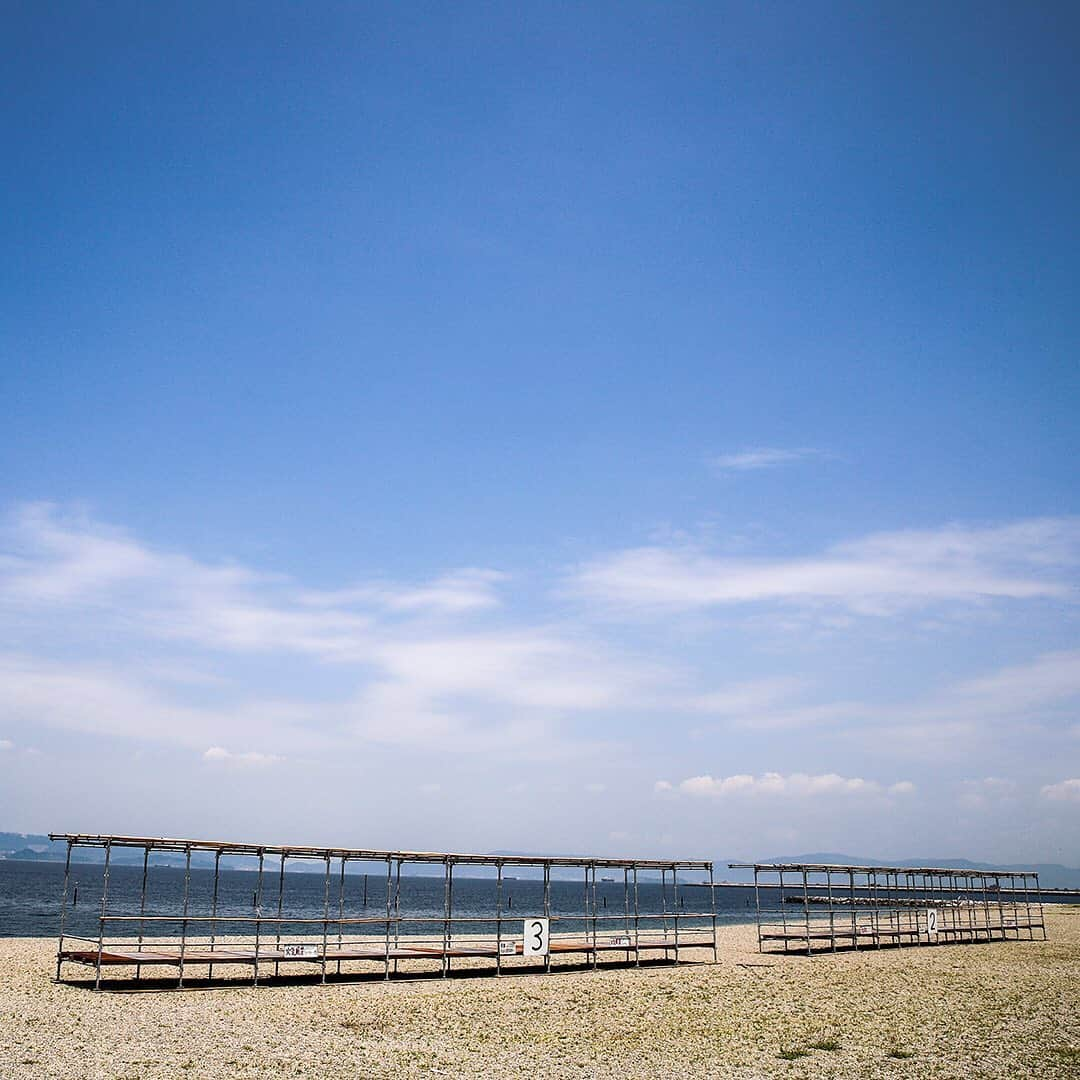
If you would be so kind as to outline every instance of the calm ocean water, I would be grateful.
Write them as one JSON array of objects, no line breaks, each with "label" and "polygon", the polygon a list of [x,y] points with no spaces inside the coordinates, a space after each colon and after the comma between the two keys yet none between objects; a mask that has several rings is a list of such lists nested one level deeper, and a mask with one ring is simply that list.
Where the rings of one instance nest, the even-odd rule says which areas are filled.
[{"label": "calm ocean water", "polygon": [[[0,860],[0,937],[57,935],[64,873],[63,864]],[[432,921],[403,928],[403,933],[440,933],[444,899],[443,878],[401,877],[401,915],[418,916]],[[68,908],[67,933],[97,937],[102,865],[72,864],[71,895],[78,884],[78,902]],[[344,910],[345,916],[381,916],[386,910],[386,872],[380,875],[349,874],[345,877]],[[296,918],[323,918],[325,877],[310,873],[285,873],[285,913]],[[219,882],[218,915],[250,917],[255,913],[257,874],[246,871],[222,869]],[[150,866],[146,915],[174,915],[181,910],[185,872],[179,868]],[[495,879],[474,879],[454,874],[454,915],[488,917],[497,909]],[[110,871],[108,913],[138,915],[141,866],[112,866]],[[503,881],[504,914],[508,917],[535,915],[543,912],[543,882],[523,879]],[[719,922],[753,921],[753,892],[742,889],[718,889],[716,900]],[[580,914],[584,906],[583,883],[571,881],[551,881],[552,915]],[[658,914],[675,906],[670,880],[663,891],[659,883],[638,881],[638,909],[641,914]],[[188,912],[193,916],[211,914],[213,871],[192,868]],[[621,873],[615,882],[597,881],[597,904],[600,915],[623,915],[624,891]],[[686,913],[709,910],[709,890],[679,884],[679,907]],[[262,915],[277,915],[278,869],[269,862],[263,878]],[[180,929],[177,922],[147,924],[147,934],[175,934]],[[329,905],[332,918],[339,910],[339,877],[331,878]],[[494,933],[494,923],[455,927],[455,933]],[[576,932],[584,928],[581,922],[569,919],[553,927],[553,932]],[[349,935],[384,933],[379,924],[346,928]],[[108,932],[112,937],[136,932],[136,923],[123,926],[114,923]],[[322,929],[299,923],[286,928],[285,932],[314,934]],[[254,925],[236,924],[228,933],[253,934]],[[600,927],[619,932],[621,923],[613,921]]]}]

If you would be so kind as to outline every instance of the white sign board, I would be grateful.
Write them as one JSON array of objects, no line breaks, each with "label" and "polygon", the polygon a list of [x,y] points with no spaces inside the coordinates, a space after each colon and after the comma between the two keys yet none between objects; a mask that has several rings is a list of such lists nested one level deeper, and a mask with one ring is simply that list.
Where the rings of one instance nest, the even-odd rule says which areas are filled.
[{"label": "white sign board", "polygon": [[535,917],[525,919],[523,925],[524,938],[523,945],[523,956],[547,956],[549,951],[549,918]]},{"label": "white sign board", "polygon": [[300,959],[315,959],[319,958],[319,947],[314,944],[283,944],[281,947],[281,953],[285,958]]},{"label": "white sign board", "polygon": [[937,935],[938,930],[938,911],[934,909],[928,909],[926,912],[926,933],[931,936]]},{"label": "white sign board", "polygon": [[515,941],[511,941],[503,940],[499,942],[499,951],[500,955],[515,955],[517,946]]},{"label": "white sign board", "polygon": [[619,947],[631,947],[631,939],[629,935],[615,935],[612,939],[612,945]]}]

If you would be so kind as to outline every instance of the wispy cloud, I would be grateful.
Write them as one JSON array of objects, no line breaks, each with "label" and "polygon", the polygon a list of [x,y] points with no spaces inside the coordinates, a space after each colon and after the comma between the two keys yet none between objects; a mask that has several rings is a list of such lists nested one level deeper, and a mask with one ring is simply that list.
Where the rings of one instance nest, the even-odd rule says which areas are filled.
[{"label": "wispy cloud", "polygon": [[811,448],[786,449],[773,447],[757,447],[718,456],[711,459],[710,464],[715,471],[723,473],[762,470],[826,456],[823,451]]},{"label": "wispy cloud", "polygon": [[577,593],[610,609],[665,613],[756,603],[839,607],[858,615],[887,616],[915,608],[951,603],[975,603],[993,600],[1076,599],[1075,569],[1080,562],[1080,517],[1040,519],[986,528],[951,526],[940,529],[876,534],[832,546],[820,554],[793,558],[721,557],[691,546],[634,548],[598,558],[581,569],[573,579]]},{"label": "wispy cloud", "polygon": [[856,777],[851,778],[832,773],[813,775],[798,772],[786,775],[776,772],[767,772],[758,776],[750,774],[738,774],[717,778],[707,775],[689,777],[674,785],[666,781],[658,781],[653,789],[660,793],[670,792],[697,797],[722,798],[734,796],[814,797],[818,796],[884,794],[906,795],[914,792],[914,785],[909,781],[899,781],[886,787],[880,783]]},{"label": "wispy cloud", "polygon": [[1080,778],[1070,778],[1058,783],[1044,786],[1041,790],[1042,796],[1047,799],[1058,802],[1080,803]]},{"label": "wispy cloud", "polygon": [[278,763],[284,760],[281,756],[253,751],[238,753],[231,752],[221,746],[213,746],[205,750],[202,756],[204,761],[215,766],[242,768],[262,768]]}]

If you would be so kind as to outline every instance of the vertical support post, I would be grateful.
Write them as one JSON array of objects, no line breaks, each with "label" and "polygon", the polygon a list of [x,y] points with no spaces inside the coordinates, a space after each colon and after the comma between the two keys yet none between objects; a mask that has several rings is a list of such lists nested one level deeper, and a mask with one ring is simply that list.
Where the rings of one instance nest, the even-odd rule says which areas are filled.
[{"label": "vertical support post", "polygon": [[[544,863],[544,916],[550,920],[551,903],[550,902],[550,893],[551,879],[550,874],[551,868],[550,863]],[[547,953],[544,958],[545,973],[550,973],[551,967],[551,952],[550,929],[550,921],[549,923],[549,948]]]},{"label": "vertical support post", "polygon": [[[394,942],[395,952],[398,951],[400,940],[400,888],[402,859],[400,855],[396,861],[394,895]],[[394,975],[398,974],[398,960],[395,955],[393,966]]]},{"label": "vertical support post", "polygon": [[392,879],[392,858],[388,855],[386,859],[386,908],[385,933],[384,980],[390,980],[390,973],[391,929]]},{"label": "vertical support post", "polygon": [[453,931],[452,923],[453,919],[452,913],[453,893],[453,880],[454,862],[451,860],[449,864],[449,874],[448,876],[449,888],[448,900],[449,898],[448,913],[447,934],[448,950],[446,958],[446,971],[448,975],[451,968],[451,957],[449,954],[449,949],[452,945]]},{"label": "vertical support post", "polygon": [[69,838],[67,842],[67,850],[65,864],[63,893],[61,906],[59,936],[57,954],[56,981],[60,981],[63,949],[66,927],[67,910],[68,902],[72,842]]},{"label": "vertical support post", "polygon": [[1032,919],[1029,890],[1029,876],[1026,872],[1022,875],[1024,887],[1025,921],[1027,928],[1029,941],[1034,939],[1034,929],[1032,923]]},{"label": "vertical support post", "polygon": [[858,936],[858,912],[856,892],[854,880],[854,870],[848,870],[850,898],[852,909],[851,919],[852,929],[852,938],[854,949],[857,951],[859,947]]},{"label": "vertical support post", "polygon": [[635,967],[640,967],[640,920],[639,903],[638,880],[638,868],[636,863],[632,866],[633,884],[634,916],[634,937]]},{"label": "vertical support post", "polygon": [[711,862],[708,864],[709,874],[709,881],[711,908],[712,942],[713,960],[714,964],[718,963],[717,920],[716,898],[714,876],[714,868]]},{"label": "vertical support post", "polygon": [[1039,898],[1039,928],[1042,932],[1042,941],[1047,940],[1047,915],[1042,908],[1042,891],[1039,887],[1039,876],[1037,872],[1035,875],[1035,893]]},{"label": "vertical support post", "polygon": [[806,951],[808,956],[812,956],[812,949],[810,919],[810,906],[808,894],[808,874],[807,870],[804,866],[801,871],[802,875],[805,926],[806,944]]},{"label": "vertical support post", "polygon": [[[592,966],[595,971],[598,965],[598,925],[599,915],[597,893],[596,873],[597,869],[595,863],[585,870],[587,877],[591,868],[592,886]],[[588,892],[585,898],[588,902]]]},{"label": "vertical support post", "polygon": [[833,873],[830,869],[826,871],[829,918],[830,939],[831,951],[836,952],[837,950],[835,922],[835,914],[832,885],[832,879]]},{"label": "vertical support post", "polygon": [[[285,878],[285,871],[286,853],[284,849],[280,854],[278,886],[277,920],[275,938],[275,951],[280,953],[282,919],[283,915],[283,897]],[[279,973],[279,961],[275,959],[274,970],[275,978]]]},{"label": "vertical support post", "polygon": [[666,868],[661,868],[661,883],[662,919],[664,943],[664,959],[666,962],[669,958],[669,951],[667,945],[669,936],[668,931],[667,906],[666,899]]},{"label": "vertical support post", "polygon": [[984,916],[984,923],[988,942],[992,941],[992,934],[990,908],[988,890],[988,877],[984,872],[979,875],[982,885],[982,889]]},{"label": "vertical support post", "polygon": [[337,973],[340,977],[342,960],[340,956],[343,946],[344,897],[345,893],[346,856],[342,855],[340,861],[339,901],[338,908],[338,948],[339,956],[337,962]]},{"label": "vertical support post", "polygon": [[[144,848],[144,856],[141,883],[140,898],[140,915],[138,941],[138,951],[140,955],[143,949],[147,884],[148,864],[149,846]],[[138,983],[141,976],[141,964],[137,964],[135,978]]]},{"label": "vertical support post", "polygon": [[778,871],[778,893],[785,954],[789,951],[789,947],[790,939],[786,916],[787,906],[784,890],[784,869],[781,867]]},{"label": "vertical support post", "polygon": [[1001,940],[1005,941],[1007,937],[1005,927],[1005,916],[1002,892],[1002,888],[1001,875],[995,875],[998,912],[999,921],[998,928],[1000,932]]},{"label": "vertical support post", "polygon": [[[630,917],[629,894],[629,868],[624,865],[624,935],[628,942],[630,938]],[[628,964],[630,960],[630,950],[627,946],[625,961]]]},{"label": "vertical support post", "polygon": [[754,867],[754,882],[755,910],[758,933],[759,949],[759,953],[764,952],[763,943],[763,931],[761,919],[760,891],[759,886],[759,870],[757,864]]},{"label": "vertical support post", "polygon": [[258,866],[257,887],[255,895],[255,940],[253,966],[253,985],[258,985],[259,963],[259,954],[261,942],[261,907],[263,884],[264,862],[264,850],[259,848],[258,857]]},{"label": "vertical support post", "polygon": [[673,917],[674,939],[674,961],[677,966],[679,962],[679,939],[680,917],[679,900],[677,878],[677,867],[673,864],[671,868],[672,873],[673,895]]},{"label": "vertical support post", "polygon": [[878,887],[877,873],[874,869],[867,874],[868,890],[872,898],[872,904],[871,908],[873,923],[875,948],[881,949],[881,922],[880,895]]},{"label": "vertical support post", "polygon": [[501,930],[503,910],[502,906],[503,876],[503,863],[499,860],[496,864],[497,877],[496,884],[496,975],[501,977],[501,956],[502,934]]},{"label": "vertical support post", "polygon": [[105,846],[105,859],[103,877],[103,884],[99,922],[99,935],[96,962],[95,984],[94,989],[100,990],[103,945],[107,907],[111,852],[111,841],[107,840]]},{"label": "vertical support post", "polygon": [[[219,886],[219,877],[221,852],[219,848],[215,853],[210,929],[210,952],[213,957],[216,940],[216,920],[218,904]],[[213,964],[211,963],[208,970],[208,978],[212,978],[213,972]]]},{"label": "vertical support post", "polygon": [[184,969],[188,923],[191,861],[191,849],[189,845],[185,850],[185,874],[182,912],[181,935],[179,958],[179,967],[178,988],[183,988]]},{"label": "vertical support post", "polygon": [[326,956],[328,940],[329,910],[330,878],[331,858],[328,851],[324,856],[325,865],[324,888],[323,927],[321,957],[321,984],[326,985]]},{"label": "vertical support post", "polygon": [[441,973],[444,978],[448,975],[447,953],[449,948],[450,888],[450,863],[448,857],[444,862],[444,910],[443,929]]}]

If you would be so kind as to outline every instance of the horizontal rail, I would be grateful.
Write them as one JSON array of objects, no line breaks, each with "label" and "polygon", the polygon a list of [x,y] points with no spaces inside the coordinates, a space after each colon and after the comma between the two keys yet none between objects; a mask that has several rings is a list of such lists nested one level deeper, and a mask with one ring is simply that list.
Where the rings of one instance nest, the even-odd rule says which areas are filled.
[{"label": "horizontal rail", "polygon": [[128,848],[185,853],[189,851],[206,851],[229,855],[273,855],[296,859],[342,859],[346,861],[387,862],[491,866],[550,867],[554,866],[583,868],[657,870],[711,870],[714,864],[711,860],[678,859],[668,860],[566,856],[547,856],[424,852],[416,851],[360,849],[298,845],[276,845],[173,838],[140,837],[120,835],[49,833],[50,840],[65,842],[74,847],[113,848]]}]

